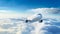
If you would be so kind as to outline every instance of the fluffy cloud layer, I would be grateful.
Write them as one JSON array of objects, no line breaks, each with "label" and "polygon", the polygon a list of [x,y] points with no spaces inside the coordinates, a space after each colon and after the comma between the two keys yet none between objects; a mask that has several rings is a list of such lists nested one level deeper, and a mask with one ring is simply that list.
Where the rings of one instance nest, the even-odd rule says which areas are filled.
[{"label": "fluffy cloud layer", "polygon": [[[19,14],[19,15],[18,14],[8,14],[9,15],[5,14],[5,16],[11,17],[11,16],[14,16],[13,18],[8,18],[7,20],[6,18],[0,19],[0,34],[60,34],[60,20],[55,19],[58,18],[59,19],[60,17],[59,17],[60,15],[59,14],[60,14],[60,11],[59,8],[37,8],[37,9],[31,9],[26,11],[29,11],[25,16],[28,16],[30,18],[29,16],[30,16],[36,13],[41,13],[43,15],[43,17],[46,17],[46,18],[44,18],[45,20],[42,23],[39,23],[39,22],[34,22],[34,23],[25,23],[25,22],[21,22],[21,21],[19,21],[19,18],[17,19],[17,17],[16,16],[20,17],[22,14]],[[54,14],[57,14],[54,16]],[[2,14],[4,16],[4,14]],[[57,15],[59,15],[58,17]],[[16,17],[15,19],[14,17]],[[16,15],[16,16],[13,15]],[[30,14],[32,14],[30,15]],[[50,14],[52,14],[50,15]],[[50,17],[52,17],[50,18]],[[56,12],[57,11],[57,12]],[[0,15],[1,15],[1,14]],[[23,14],[24,15],[24,14]],[[28,14],[28,15],[27,14]],[[29,16],[28,16],[29,15]],[[35,16],[34,17],[35,17]],[[54,18],[53,17],[54,17]],[[31,19],[32,19],[32,18]],[[52,19],[53,18],[53,19]]]},{"label": "fluffy cloud layer", "polygon": [[[58,34],[60,31],[60,23],[59,25],[60,21],[55,20],[57,19],[52,20],[52,18],[50,22],[50,20],[45,23],[47,26],[43,27],[42,29],[52,33],[53,34]],[[48,34],[48,33],[47,32],[47,34]]]},{"label": "fluffy cloud layer", "polygon": [[44,18],[53,18],[54,16],[54,19],[60,19],[60,8],[35,8],[37,9],[32,9],[26,10],[30,13],[36,14],[41,13],[43,17]]},{"label": "fluffy cloud layer", "polygon": [[43,14],[48,14],[46,13],[51,14],[60,14],[60,8],[37,8],[35,9],[31,9],[30,11]]},{"label": "fluffy cloud layer", "polygon": [[41,13],[43,16],[43,18],[49,18],[47,17],[53,18],[51,17],[58,18],[59,20],[60,16],[59,13],[60,15],[60,8],[37,8],[35,9],[31,9],[25,10],[28,12],[24,13],[19,13],[14,11],[8,10],[0,10],[0,18],[11,18],[9,17],[13,18],[22,17],[20,16],[25,17],[29,17],[35,15],[33,14]]},{"label": "fluffy cloud layer", "polygon": [[27,15],[28,14],[19,13],[15,11],[11,10],[0,10],[0,19],[3,18],[15,18],[26,17]]},{"label": "fluffy cloud layer", "polygon": [[[11,34],[9,33],[14,34],[60,34],[60,21],[59,21],[55,19],[48,18],[43,21],[42,23],[37,22],[31,23],[25,23],[17,20],[17,22],[15,18],[15,20],[12,20],[8,18],[9,19],[0,19],[0,24],[1,22],[0,27],[1,30],[0,31],[1,34],[6,34],[8,33]],[[2,22],[3,20],[3,24]]]}]

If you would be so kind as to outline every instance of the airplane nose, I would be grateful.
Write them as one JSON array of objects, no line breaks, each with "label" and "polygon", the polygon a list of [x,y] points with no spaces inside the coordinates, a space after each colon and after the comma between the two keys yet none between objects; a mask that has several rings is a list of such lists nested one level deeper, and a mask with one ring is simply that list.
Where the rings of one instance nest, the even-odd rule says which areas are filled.
[{"label": "airplane nose", "polygon": [[42,16],[43,15],[39,13],[38,15]]},{"label": "airplane nose", "polygon": [[38,14],[38,17],[42,18],[42,14]]}]

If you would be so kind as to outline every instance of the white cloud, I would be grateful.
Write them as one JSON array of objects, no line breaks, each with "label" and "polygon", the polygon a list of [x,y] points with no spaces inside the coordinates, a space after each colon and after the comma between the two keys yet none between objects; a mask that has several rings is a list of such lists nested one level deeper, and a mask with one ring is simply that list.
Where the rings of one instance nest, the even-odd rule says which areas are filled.
[{"label": "white cloud", "polygon": [[[1,26],[0,28],[2,28],[2,30],[1,31],[3,30],[4,31],[7,30],[7,31],[12,33],[15,32],[15,30],[16,30],[17,32],[16,32],[18,34],[19,33],[19,34],[22,34],[22,32],[25,32],[25,30],[28,30],[29,32],[27,32],[28,33],[30,32],[31,34],[48,34],[49,33],[49,34],[53,34],[55,31],[58,31],[56,33],[59,33],[60,30],[60,28],[59,29],[57,25],[59,25],[60,23],[57,22],[58,22],[53,20],[53,19],[48,19],[51,22],[49,23],[50,25],[46,24],[46,23],[48,23],[48,22],[45,23],[46,22],[38,23],[38,22],[35,22],[35,23],[23,23],[23,22],[19,22],[19,25],[18,22],[15,24],[16,27],[14,28],[14,27],[11,27],[7,29],[3,29]],[[8,25],[8,23],[10,23],[10,22],[13,23],[13,24],[9,24],[13,26],[14,24],[10,19],[2,19],[5,24],[5,25]],[[28,29],[25,28],[30,28],[30,27],[34,27],[35,28],[29,31]],[[7,21],[8,23],[6,24],[5,22]],[[56,28],[56,30],[54,28]],[[11,31],[11,29],[13,30]],[[17,29],[14,29],[17,28]],[[53,29],[53,32],[52,32]],[[51,25],[51,24],[53,24]],[[1,22],[1,21],[0,22]],[[5,21],[5,22],[4,21]],[[2,23],[3,24],[3,23]],[[16,25],[17,25],[17,26]],[[5,26],[4,27],[5,27]],[[13,32],[12,31],[13,31]],[[51,32],[50,32],[51,31]],[[4,32],[3,32],[4,33]],[[26,33],[25,34],[26,34]]]},{"label": "white cloud", "polygon": [[35,14],[36,16],[37,13],[41,13],[43,16],[43,18],[50,18],[48,17],[53,18],[51,17],[58,18],[59,20],[60,16],[56,16],[60,14],[60,8],[37,8],[35,9],[30,9],[26,11],[28,12],[24,13],[20,13],[10,10],[0,10],[0,18],[7,18],[14,17],[12,18],[17,17],[22,17],[20,16],[25,17],[29,17],[29,18]]},{"label": "white cloud", "polygon": [[0,10],[0,18],[17,18],[29,16],[27,14],[19,13],[15,11],[11,10]]},{"label": "white cloud", "polygon": [[[43,14],[53,14],[51,13],[55,14],[53,13],[57,14],[59,13],[60,15],[60,8],[37,8],[35,9],[31,9],[27,10],[30,11]],[[56,12],[57,12],[58,13],[56,13]]]},{"label": "white cloud", "polygon": [[1,8],[0,13],[13,13],[13,10],[2,10]]},{"label": "white cloud", "polygon": [[55,19],[59,19],[60,17],[59,13],[60,15],[60,8],[35,8],[37,9],[32,9],[26,10],[30,13],[36,14],[41,13],[43,16],[43,18],[53,18],[54,16]]},{"label": "white cloud", "polygon": [[[28,17],[32,15],[33,16],[33,14],[35,14],[36,13],[37,14],[37,13],[40,13],[45,16],[43,16],[44,17],[46,16],[46,18],[50,17],[52,18],[55,17],[59,19],[58,16],[50,15],[51,12],[57,10],[55,8],[37,8],[37,9],[30,9],[30,10],[26,10],[29,11],[29,12],[27,12],[27,14],[22,14],[22,13],[18,14],[17,13],[11,14],[11,13],[9,13],[6,11],[6,13],[4,11],[2,13],[0,13],[0,18],[3,18],[3,20],[2,21],[0,20],[1,24],[4,24],[5,23],[7,25],[8,23],[11,24],[12,26],[14,26],[14,25],[16,26],[15,28],[14,27],[9,28],[9,30],[8,29],[3,29],[1,31],[3,30],[3,31],[6,30],[12,33],[11,29],[13,29],[13,32],[15,32],[15,30],[18,32],[16,34],[22,34],[23,31],[25,31],[26,27],[29,28],[31,26],[31,27],[34,27],[34,30],[31,31],[31,34],[53,34],[55,31],[57,34],[60,34],[59,32],[60,32],[60,28],[59,27],[60,27],[60,22],[57,22],[52,19],[48,19],[48,21],[47,22],[39,23],[38,22],[35,22],[35,23],[22,23],[22,22],[20,22],[19,23],[17,22],[17,23],[14,23],[12,22],[12,20],[9,19],[4,19],[4,18],[17,18],[17,17],[21,17],[22,16],[22,17],[26,17],[26,16]],[[48,11],[51,11],[50,13]],[[51,21],[48,23],[48,21]],[[5,22],[8,22],[7,24]],[[11,23],[13,23],[12,25]],[[30,32],[29,30],[27,29]],[[32,11],[30,12],[30,11]],[[55,13],[53,12],[53,13]],[[30,25],[28,26],[28,25]],[[15,29],[15,28],[17,28]],[[54,29],[54,28],[56,28]],[[52,31],[53,30],[53,32]],[[48,23],[48,24],[47,23]],[[16,26],[17,25],[17,26]],[[59,27],[58,27],[59,26]],[[56,31],[57,31],[57,32]],[[4,33],[4,32],[3,32]],[[27,33],[28,33],[28,32]]]}]

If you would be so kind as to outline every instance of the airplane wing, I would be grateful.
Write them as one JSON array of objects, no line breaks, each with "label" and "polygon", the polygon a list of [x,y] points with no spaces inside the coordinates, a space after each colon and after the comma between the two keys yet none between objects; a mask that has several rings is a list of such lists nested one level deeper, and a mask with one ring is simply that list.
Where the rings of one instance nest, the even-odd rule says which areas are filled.
[{"label": "airplane wing", "polygon": [[22,21],[26,23],[30,22],[30,23],[34,22],[39,21],[41,20],[42,22],[41,18],[42,20],[42,15],[41,14],[37,14],[37,16],[34,16],[36,17],[31,20],[25,19],[27,18],[15,19],[11,19],[17,21]]},{"label": "airplane wing", "polygon": [[27,19],[24,18],[20,18],[22,19],[18,18],[16,19],[14,18],[10,19],[13,21],[25,21]]}]

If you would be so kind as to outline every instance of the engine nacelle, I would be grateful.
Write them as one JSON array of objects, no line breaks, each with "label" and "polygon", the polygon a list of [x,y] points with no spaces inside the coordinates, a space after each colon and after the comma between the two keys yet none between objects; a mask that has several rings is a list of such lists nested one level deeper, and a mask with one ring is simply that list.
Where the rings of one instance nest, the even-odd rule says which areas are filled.
[{"label": "engine nacelle", "polygon": [[26,20],[25,22],[27,23],[31,21],[32,20]]},{"label": "engine nacelle", "polygon": [[39,23],[42,23],[43,21],[44,20],[40,20]]}]

